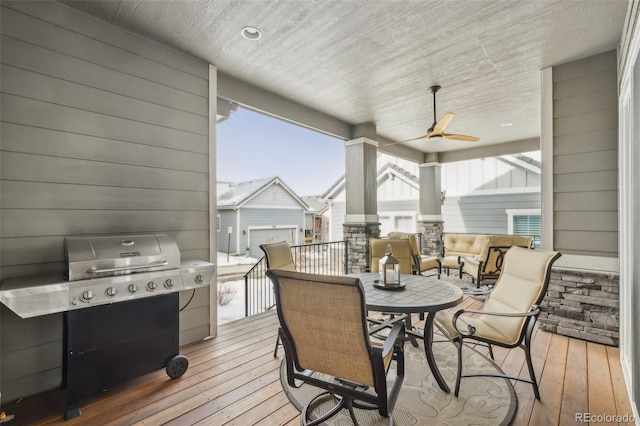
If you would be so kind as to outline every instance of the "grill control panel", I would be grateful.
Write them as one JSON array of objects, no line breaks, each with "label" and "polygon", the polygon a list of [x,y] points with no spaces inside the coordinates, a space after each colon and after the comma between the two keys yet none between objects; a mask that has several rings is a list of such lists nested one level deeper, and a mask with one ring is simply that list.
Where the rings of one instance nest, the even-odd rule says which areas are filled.
[{"label": "grill control panel", "polygon": [[181,262],[182,279],[183,283],[183,290],[209,286],[215,272],[215,265],[207,262],[195,260],[197,261],[185,261]]},{"label": "grill control panel", "polygon": [[106,277],[89,280],[83,280],[69,283],[69,297],[70,305],[77,308],[145,297],[168,293],[182,290],[182,279],[179,270],[148,272],[115,277]]}]

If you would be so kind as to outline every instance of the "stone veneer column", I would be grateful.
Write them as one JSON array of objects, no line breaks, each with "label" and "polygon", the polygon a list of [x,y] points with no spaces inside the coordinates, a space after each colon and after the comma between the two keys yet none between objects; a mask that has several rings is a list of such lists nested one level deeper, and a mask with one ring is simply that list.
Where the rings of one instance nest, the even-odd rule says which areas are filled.
[{"label": "stone veneer column", "polygon": [[426,255],[439,256],[442,254],[443,236],[443,230],[444,224],[441,213],[441,165],[437,161],[437,154],[429,154],[429,159],[433,161],[419,165],[419,180],[420,188],[418,226],[418,231],[422,233],[422,240],[421,253]]},{"label": "stone veneer column", "polygon": [[441,221],[418,221],[418,230],[422,235],[421,253],[425,255],[436,256],[441,256],[443,253],[443,230],[444,222],[440,220]]},{"label": "stone veneer column", "polygon": [[380,235],[379,223],[360,224],[352,223],[345,223],[343,226],[344,239],[348,242],[348,273],[354,273],[365,272],[369,270],[369,238],[378,238]]},{"label": "stone veneer column", "polygon": [[379,237],[380,232],[377,211],[377,153],[376,130],[374,124],[366,123],[354,127],[353,140],[345,142],[345,188],[346,214],[343,226],[343,234],[348,246],[348,271],[353,272],[363,272],[369,269],[369,239]]},{"label": "stone veneer column", "polygon": [[541,304],[541,312],[538,322],[541,329],[562,335],[613,346],[619,346],[619,276],[590,272],[582,272],[553,268],[547,293]]}]

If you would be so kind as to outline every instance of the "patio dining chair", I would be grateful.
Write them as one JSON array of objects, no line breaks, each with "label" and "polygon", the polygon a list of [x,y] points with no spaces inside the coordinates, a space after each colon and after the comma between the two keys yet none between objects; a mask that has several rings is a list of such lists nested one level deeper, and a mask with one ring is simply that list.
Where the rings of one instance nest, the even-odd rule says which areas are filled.
[{"label": "patio dining chair", "polygon": [[[271,269],[297,270],[295,264],[290,245],[285,241],[275,243],[262,244],[258,247],[265,253],[265,258],[268,270]],[[278,334],[274,351],[274,358],[277,357],[278,348],[280,345],[280,337]]]},{"label": "patio dining chair", "polygon": [[[404,353],[403,349],[404,323],[396,323],[384,341],[377,344],[371,340],[368,331],[364,288],[360,280],[354,277],[321,275],[278,269],[269,269],[267,274],[273,282],[280,325],[279,332],[285,352],[285,363],[288,386],[298,388],[306,383],[322,390],[308,401],[301,412],[301,425],[317,425],[339,413],[343,409],[347,409],[354,424],[358,425],[354,409],[377,410],[380,415],[392,421],[391,416],[404,379]],[[326,398],[336,403],[324,414],[317,413],[316,404]],[[396,361],[396,374],[390,387],[387,382],[387,375],[392,361]]]},{"label": "patio dining chair", "polygon": [[[540,252],[515,246],[506,251],[502,271],[493,289],[481,310],[461,309],[454,313],[440,311],[436,316],[436,325],[456,345],[458,353],[458,369],[455,390],[455,396],[459,394],[461,378],[483,376],[504,377],[532,384],[536,399],[540,400],[540,394],[531,357],[531,342],[533,329],[540,311],[540,304],[546,294],[550,279],[552,265],[562,254],[551,251]],[[489,354],[493,360],[492,345],[510,348],[520,347],[524,350],[530,379],[496,374],[462,374],[462,346],[468,339],[489,345]],[[478,314],[477,318],[468,316],[468,314]]]},{"label": "patio dining chair", "polygon": [[405,239],[409,241],[412,254],[414,273],[420,275],[424,272],[429,270],[436,269],[437,278],[440,279],[441,273],[441,261],[435,256],[429,256],[421,254],[416,235],[412,233],[398,232],[389,232],[387,236],[388,240]]}]

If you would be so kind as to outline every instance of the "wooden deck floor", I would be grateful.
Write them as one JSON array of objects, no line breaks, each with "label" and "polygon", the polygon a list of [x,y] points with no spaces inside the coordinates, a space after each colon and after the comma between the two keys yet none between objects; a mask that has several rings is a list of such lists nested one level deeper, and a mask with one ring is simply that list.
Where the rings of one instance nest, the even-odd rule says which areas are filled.
[{"label": "wooden deck floor", "polygon": [[[272,356],[277,328],[277,316],[271,311],[266,313],[222,325],[216,338],[181,348],[191,363],[187,373],[180,379],[169,381],[163,370],[153,372],[84,402],[81,416],[65,422],[62,418],[65,406],[64,391],[52,392],[2,408],[16,417],[6,425],[28,424],[139,425],[295,425],[299,424],[299,414],[283,393],[278,374],[282,351],[276,360]],[[544,332],[538,330],[534,338],[533,356],[543,402],[536,402],[530,384],[517,382],[515,386],[519,403],[513,425],[560,425],[576,423],[576,413],[619,415],[632,414],[621,371],[618,349]],[[508,374],[527,375],[523,351],[495,348],[496,361]],[[479,302],[468,298],[463,304],[476,308]]]}]

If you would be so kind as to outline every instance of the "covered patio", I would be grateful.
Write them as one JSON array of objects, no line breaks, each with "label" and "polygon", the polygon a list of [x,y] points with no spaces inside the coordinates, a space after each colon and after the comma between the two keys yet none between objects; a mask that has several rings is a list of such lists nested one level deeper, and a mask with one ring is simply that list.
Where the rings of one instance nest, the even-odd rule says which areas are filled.
[{"label": "covered patio", "polygon": [[[191,366],[183,378],[175,381],[168,380],[162,371],[151,373],[123,386],[109,391],[87,401],[83,406],[83,415],[65,422],[61,416],[65,406],[64,392],[51,393],[40,397],[27,399],[6,409],[20,419],[28,419],[30,425],[75,424],[108,424],[113,425],[148,424],[265,425],[299,425],[299,413],[282,390],[279,375],[282,351],[277,358],[273,358],[273,346],[279,321],[273,310],[265,313],[221,325],[216,338],[183,347],[181,352],[191,360]],[[583,341],[538,330],[534,338],[533,361],[540,378],[542,402],[535,400],[529,384],[515,383],[518,404],[512,425],[566,424],[585,423],[576,415],[609,415],[608,424],[626,424],[617,420],[629,415],[630,405],[624,384],[617,348]],[[526,367],[523,352],[494,348],[496,362],[508,374],[522,374]],[[460,307],[476,309],[482,304],[469,298]],[[414,324],[422,325],[418,318],[414,318]],[[487,348],[476,348],[485,353]]]},{"label": "covered patio", "polygon": [[[457,2],[253,2],[2,1],[2,145],[0,241],[2,245],[0,279],[61,272],[66,267],[62,246],[65,235],[168,233],[176,240],[183,258],[215,261],[219,235],[216,200],[216,123],[231,118],[237,105],[345,140],[346,210],[343,236],[349,243],[349,271],[366,270],[368,239],[380,236],[376,197],[376,157],[379,151],[419,164],[420,206],[416,214],[424,254],[438,254],[444,226],[441,208],[440,166],[445,163],[539,150],[542,156],[541,195],[542,249],[561,251],[544,314],[534,340],[534,362],[541,377],[542,402],[536,402],[527,386],[515,385],[519,403],[514,424],[574,423],[576,413],[637,416],[640,391],[639,287],[640,157],[637,112],[640,108],[640,72],[636,64],[640,46],[638,1],[548,2],[461,1]],[[278,378],[279,360],[271,357],[278,319],[270,312],[218,327],[215,276],[210,286],[180,295],[180,345],[193,364],[184,378],[168,382],[163,372],[151,373],[83,404],[83,415],[64,423],[278,424],[297,423],[297,412],[282,392]],[[59,411],[63,370],[62,313],[25,320],[1,306],[0,385],[2,410],[33,423],[62,422]],[[446,132],[479,136],[479,142],[423,137],[447,110],[456,114]],[[519,353],[496,350],[499,365],[507,372],[519,374],[525,362]],[[429,87],[440,84],[437,112]]]}]

